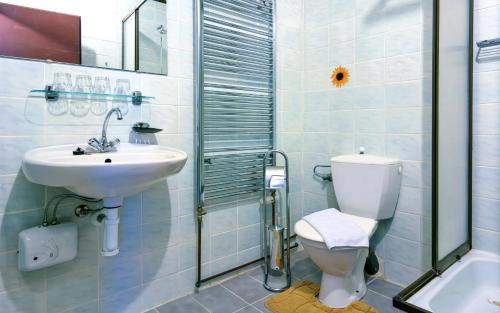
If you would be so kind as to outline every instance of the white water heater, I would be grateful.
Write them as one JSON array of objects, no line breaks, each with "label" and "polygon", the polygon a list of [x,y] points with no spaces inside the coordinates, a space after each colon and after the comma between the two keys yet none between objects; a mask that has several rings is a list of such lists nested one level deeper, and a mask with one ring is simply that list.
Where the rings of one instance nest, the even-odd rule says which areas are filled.
[{"label": "white water heater", "polygon": [[61,224],[46,226],[37,226],[21,231],[18,236],[18,269],[21,271],[32,271],[72,260],[76,257],[78,246],[78,232],[76,223],[61,223]]}]

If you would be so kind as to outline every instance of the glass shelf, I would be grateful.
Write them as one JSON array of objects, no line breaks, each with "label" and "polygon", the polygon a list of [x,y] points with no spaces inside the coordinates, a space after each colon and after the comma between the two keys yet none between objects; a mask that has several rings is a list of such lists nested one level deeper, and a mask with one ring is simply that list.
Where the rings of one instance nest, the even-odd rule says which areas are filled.
[{"label": "glass shelf", "polygon": [[156,97],[142,95],[139,91],[135,91],[131,94],[119,94],[97,93],[92,93],[69,91],[56,91],[49,89],[36,89],[30,91],[30,94],[38,94],[43,95],[47,101],[57,101],[60,95],[75,96],[78,98],[111,98],[117,100],[127,101],[130,100],[133,104],[137,105],[141,104],[143,100],[152,100]]}]

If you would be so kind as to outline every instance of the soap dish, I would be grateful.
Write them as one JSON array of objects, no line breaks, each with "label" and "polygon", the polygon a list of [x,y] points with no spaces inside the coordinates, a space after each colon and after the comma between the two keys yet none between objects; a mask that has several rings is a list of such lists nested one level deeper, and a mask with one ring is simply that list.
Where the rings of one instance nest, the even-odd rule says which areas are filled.
[{"label": "soap dish", "polygon": [[162,129],[149,127],[149,124],[144,122],[137,122],[139,123],[135,123],[132,128],[134,132],[139,133],[156,133],[162,131]]}]

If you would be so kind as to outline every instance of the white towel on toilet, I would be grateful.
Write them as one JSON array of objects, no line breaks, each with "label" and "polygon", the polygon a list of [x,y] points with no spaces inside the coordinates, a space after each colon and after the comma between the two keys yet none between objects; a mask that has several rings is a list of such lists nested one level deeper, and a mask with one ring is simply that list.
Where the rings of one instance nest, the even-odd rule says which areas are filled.
[{"label": "white towel on toilet", "polygon": [[352,247],[356,248],[369,246],[369,241],[368,234],[359,226],[353,221],[335,209],[328,209],[319,211],[303,217],[303,219],[311,225],[321,236],[329,249],[347,248]]}]

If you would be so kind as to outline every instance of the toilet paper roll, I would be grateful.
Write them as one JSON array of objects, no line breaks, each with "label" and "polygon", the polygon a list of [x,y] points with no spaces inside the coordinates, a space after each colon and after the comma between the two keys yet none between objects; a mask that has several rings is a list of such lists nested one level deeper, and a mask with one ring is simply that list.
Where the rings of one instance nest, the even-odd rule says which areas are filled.
[{"label": "toilet paper roll", "polygon": [[285,168],[281,166],[270,166],[266,168],[265,175],[265,188],[270,189],[280,189],[285,187],[286,181]]},{"label": "toilet paper roll", "polygon": [[285,188],[286,181],[284,176],[272,176],[269,182],[269,188],[272,189],[280,189]]}]

